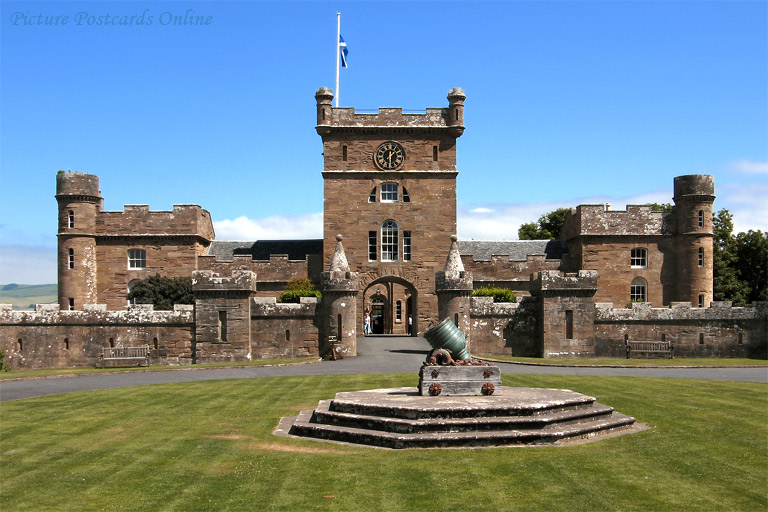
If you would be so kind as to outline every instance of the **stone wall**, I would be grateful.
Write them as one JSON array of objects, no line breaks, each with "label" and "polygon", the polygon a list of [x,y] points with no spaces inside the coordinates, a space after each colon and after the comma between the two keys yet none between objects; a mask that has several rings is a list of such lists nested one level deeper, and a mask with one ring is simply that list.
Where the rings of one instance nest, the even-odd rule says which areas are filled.
[{"label": "stone wall", "polygon": [[108,311],[104,304],[88,305],[81,311],[62,311],[55,305],[37,305],[35,311],[12,311],[11,305],[0,305],[0,347],[6,354],[5,360],[13,368],[52,368],[99,365],[102,348],[113,346],[150,346],[151,364],[188,364],[192,362],[192,344],[194,325],[193,307],[177,305],[173,311],[154,311],[152,305],[138,305],[119,311]]},{"label": "stone wall", "polygon": [[251,359],[295,358],[319,355],[320,324],[320,318],[316,315],[318,307],[318,299],[313,297],[302,297],[300,303],[276,303],[275,298],[260,298],[252,298],[251,315],[251,330],[253,334]]},{"label": "stone wall", "polygon": [[471,297],[470,320],[471,328],[469,338],[472,354],[497,355],[506,355],[526,357],[536,357],[541,355],[541,346],[538,336],[538,324],[536,316],[537,306],[537,299],[530,297],[519,298],[516,303],[494,303],[492,297]]},{"label": "stone wall", "polygon": [[506,256],[494,256],[489,260],[477,260],[470,256],[462,256],[462,260],[466,270],[472,272],[474,279],[474,285],[475,289],[487,286],[493,286],[512,289],[518,297],[525,296],[530,296],[530,275],[545,270],[560,270],[562,260],[556,259],[546,259],[546,255],[527,255],[526,260],[515,261]]},{"label": "stone wall", "polygon": [[595,317],[595,356],[626,357],[624,339],[644,341],[668,341],[673,344],[675,357],[737,357],[766,358],[768,343],[768,302],[757,302],[751,307],[731,307],[731,302],[713,302],[710,308],[693,308],[690,303],[674,303],[670,308],[653,308],[647,303],[634,303],[628,308],[614,309],[612,303],[597,303]]}]

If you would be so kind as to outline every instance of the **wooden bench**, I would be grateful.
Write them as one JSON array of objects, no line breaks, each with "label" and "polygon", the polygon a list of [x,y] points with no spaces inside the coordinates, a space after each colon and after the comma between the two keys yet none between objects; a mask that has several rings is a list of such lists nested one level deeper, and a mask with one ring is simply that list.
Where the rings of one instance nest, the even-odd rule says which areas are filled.
[{"label": "wooden bench", "polygon": [[629,359],[634,354],[658,354],[666,357],[673,358],[673,348],[670,342],[662,341],[634,341],[630,340],[626,342],[626,358]]},{"label": "wooden bench", "polygon": [[101,366],[106,367],[109,363],[109,366],[114,367],[141,366],[149,366],[150,362],[149,356],[150,346],[143,346],[141,347],[112,347],[103,349],[101,357]]}]

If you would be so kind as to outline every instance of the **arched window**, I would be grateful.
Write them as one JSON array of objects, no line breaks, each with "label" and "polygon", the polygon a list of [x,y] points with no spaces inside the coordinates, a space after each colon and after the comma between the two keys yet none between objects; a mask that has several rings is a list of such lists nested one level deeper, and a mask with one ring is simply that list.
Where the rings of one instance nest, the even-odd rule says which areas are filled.
[{"label": "arched window", "polygon": [[393,220],[387,220],[382,224],[381,233],[381,261],[398,261],[398,247],[399,243],[398,236],[398,224]]},{"label": "arched window", "polygon": [[398,202],[398,185],[395,183],[381,183],[381,202]]},{"label": "arched window", "polygon": [[68,215],[68,228],[74,228],[75,226],[75,215],[73,210],[69,210]]},{"label": "arched window", "polygon": [[698,250],[698,265],[699,267],[703,267],[704,265],[704,250],[701,246]]},{"label": "arched window", "polygon": [[646,281],[642,278],[636,278],[632,280],[630,291],[630,298],[631,302],[647,302],[647,285]]},{"label": "arched window", "polygon": [[70,269],[74,269],[75,263],[75,258],[74,251],[71,247],[68,251],[68,268]]},{"label": "arched window", "polygon": [[370,203],[375,203],[376,201],[377,191],[377,187],[373,187],[369,196],[368,201]]},{"label": "arched window", "polygon": [[704,227],[704,212],[703,210],[699,210],[698,215],[698,227]]},{"label": "arched window", "polygon": [[146,268],[146,251],[143,249],[130,249],[128,252],[128,265],[129,269],[142,269]]}]

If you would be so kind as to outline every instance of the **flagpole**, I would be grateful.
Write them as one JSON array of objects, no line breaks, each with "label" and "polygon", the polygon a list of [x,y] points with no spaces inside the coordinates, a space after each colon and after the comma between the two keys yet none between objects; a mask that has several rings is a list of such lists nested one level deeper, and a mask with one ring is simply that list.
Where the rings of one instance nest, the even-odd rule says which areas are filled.
[{"label": "flagpole", "polygon": [[339,80],[340,58],[340,12],[337,12],[337,25],[336,48],[336,84],[335,91],[336,107],[339,108]]}]

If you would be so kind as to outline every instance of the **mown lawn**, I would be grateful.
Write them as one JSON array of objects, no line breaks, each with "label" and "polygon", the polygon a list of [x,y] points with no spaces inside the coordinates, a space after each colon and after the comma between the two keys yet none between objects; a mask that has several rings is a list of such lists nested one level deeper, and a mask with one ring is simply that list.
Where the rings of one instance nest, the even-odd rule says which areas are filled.
[{"label": "mown lawn", "polygon": [[520,375],[503,376],[506,386],[555,387],[577,390],[655,427],[651,430],[577,446],[559,447],[392,451],[271,436],[281,416],[294,414],[339,391],[417,385],[417,376],[396,374],[245,379],[147,386],[45,397],[0,403],[0,510],[182,510],[410,510],[570,510],[703,510],[758,511],[768,508],[768,386],[764,384],[644,378]]},{"label": "mown lawn", "polygon": [[622,358],[545,358],[493,355],[476,355],[476,357],[507,362],[545,365],[552,366],[673,366],[708,367],[768,366],[768,360],[762,359],[734,358],[637,358],[630,359]]},{"label": "mown lawn", "polygon": [[179,366],[157,365],[152,365],[148,367],[124,367],[106,368],[84,367],[56,368],[26,369],[18,369],[0,372],[0,379],[43,377],[70,375],[82,375],[115,372],[146,371],[178,371],[193,370],[203,368],[210,368],[256,366],[310,363],[318,360],[317,356],[303,358],[279,359],[260,359],[243,362],[201,364]]}]

